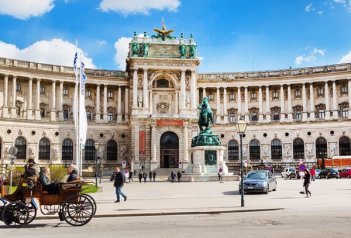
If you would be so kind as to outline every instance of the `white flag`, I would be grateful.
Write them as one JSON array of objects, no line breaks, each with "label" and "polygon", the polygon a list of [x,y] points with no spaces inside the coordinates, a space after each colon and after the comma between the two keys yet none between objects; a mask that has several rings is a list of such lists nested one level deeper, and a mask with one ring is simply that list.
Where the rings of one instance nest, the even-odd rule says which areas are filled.
[{"label": "white flag", "polygon": [[87,78],[84,72],[84,64],[85,63],[81,62],[80,75],[80,80],[79,99],[79,139],[81,144],[85,145],[86,140],[87,128],[87,116],[85,106],[85,83],[87,79]]}]

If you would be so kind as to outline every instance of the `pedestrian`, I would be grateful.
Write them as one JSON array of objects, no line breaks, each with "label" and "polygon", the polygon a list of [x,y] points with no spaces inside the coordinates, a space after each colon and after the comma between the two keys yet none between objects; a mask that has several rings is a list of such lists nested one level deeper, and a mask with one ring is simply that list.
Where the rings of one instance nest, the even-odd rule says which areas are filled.
[{"label": "pedestrian", "polygon": [[310,193],[309,188],[311,177],[310,173],[308,169],[305,169],[304,174],[304,183],[303,185],[305,189],[306,198],[308,198],[308,194],[311,198],[311,191]]},{"label": "pedestrian", "polygon": [[140,183],[141,183],[143,175],[141,171],[139,171],[138,178]]},{"label": "pedestrian", "polygon": [[178,171],[177,174],[178,183],[180,183],[180,182],[182,175],[180,171]]},{"label": "pedestrian", "polygon": [[152,179],[152,171],[150,169],[149,176],[149,180],[151,183]]},{"label": "pedestrian", "polygon": [[153,180],[155,183],[156,174],[155,170],[154,172],[153,170]]},{"label": "pedestrian", "polygon": [[171,171],[171,182],[173,183],[176,175],[175,175],[174,171]]},{"label": "pedestrian", "polygon": [[130,169],[128,178],[129,182],[132,181],[133,181],[133,180],[132,176],[133,178],[133,173]]},{"label": "pedestrian", "polygon": [[221,168],[219,168],[218,175],[218,179],[221,184],[223,181],[222,174],[223,176],[223,169]]},{"label": "pedestrian", "polygon": [[310,171],[311,179],[311,181],[315,181],[315,169],[313,166]]},{"label": "pedestrian", "polygon": [[148,174],[144,171],[143,175],[144,181],[144,183],[146,183],[147,175]]},{"label": "pedestrian", "polygon": [[123,174],[121,172],[119,167],[116,167],[115,170],[112,175],[110,179],[110,181],[114,181],[114,185],[116,193],[117,201],[116,199],[115,203],[119,203],[120,201],[120,194],[124,199],[125,202],[127,200],[127,196],[121,190],[124,184],[125,178]]}]

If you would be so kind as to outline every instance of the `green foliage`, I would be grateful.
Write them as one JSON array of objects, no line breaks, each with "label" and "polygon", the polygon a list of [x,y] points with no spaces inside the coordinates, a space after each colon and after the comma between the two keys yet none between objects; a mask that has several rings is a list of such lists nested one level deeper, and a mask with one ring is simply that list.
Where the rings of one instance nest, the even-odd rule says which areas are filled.
[{"label": "green foliage", "polygon": [[56,183],[63,182],[64,177],[67,175],[67,169],[62,165],[51,165],[49,166],[50,172],[50,177],[51,181]]},{"label": "green foliage", "polygon": [[82,187],[82,193],[96,193],[98,190],[98,188],[93,184],[84,184]]},{"label": "green foliage", "polygon": [[[12,175],[12,184],[15,186],[17,186],[19,183],[24,172],[24,167],[13,167],[12,170],[13,174]],[[7,175],[10,176],[10,173]]]}]

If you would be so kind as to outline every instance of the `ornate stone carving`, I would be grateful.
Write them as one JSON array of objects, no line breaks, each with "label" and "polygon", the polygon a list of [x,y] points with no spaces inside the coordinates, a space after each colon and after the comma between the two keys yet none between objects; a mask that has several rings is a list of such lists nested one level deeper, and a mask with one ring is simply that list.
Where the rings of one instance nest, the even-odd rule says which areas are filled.
[{"label": "ornate stone carving", "polygon": [[127,146],[125,145],[120,145],[120,152],[119,150],[121,158],[125,158],[124,157],[126,154],[127,150]]},{"label": "ornate stone carving", "polygon": [[157,109],[158,113],[167,113],[169,110],[169,104],[166,102],[161,102],[157,104]]}]

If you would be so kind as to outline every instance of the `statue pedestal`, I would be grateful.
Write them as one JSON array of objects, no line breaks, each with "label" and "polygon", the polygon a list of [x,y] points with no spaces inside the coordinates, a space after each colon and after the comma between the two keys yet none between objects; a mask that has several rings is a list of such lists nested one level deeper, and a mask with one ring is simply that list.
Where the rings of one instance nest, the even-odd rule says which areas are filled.
[{"label": "statue pedestal", "polygon": [[[189,150],[193,155],[192,163],[187,166],[193,169],[186,169],[186,173],[190,174],[204,175],[208,174],[209,175],[217,175],[220,168],[222,168],[224,174],[228,173],[228,168],[223,158],[225,147],[223,146],[197,146],[190,149]],[[207,156],[209,158],[206,158],[206,154]]]}]

